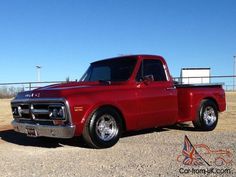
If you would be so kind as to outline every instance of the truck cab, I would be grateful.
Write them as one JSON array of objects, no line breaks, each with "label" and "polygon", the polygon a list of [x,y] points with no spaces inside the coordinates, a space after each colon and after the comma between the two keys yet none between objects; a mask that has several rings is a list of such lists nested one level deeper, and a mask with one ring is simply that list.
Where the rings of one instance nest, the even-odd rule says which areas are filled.
[{"label": "truck cab", "polygon": [[15,131],[27,134],[29,136],[39,137],[43,136],[57,138],[71,138],[75,136],[82,136],[87,144],[95,148],[105,148],[113,146],[119,139],[123,132],[128,131],[135,131],[147,128],[169,126],[181,122],[192,121],[196,128],[207,131],[212,130],[216,127],[218,119],[218,112],[224,111],[226,106],[225,99],[225,94],[221,84],[201,85],[178,84],[173,82],[166,62],[163,57],[154,55],[132,55],[107,59],[93,62],[82,77],[79,82],[62,83],[39,88],[32,91],[23,92],[18,94],[15,99],[11,101],[14,120],[12,122]]}]

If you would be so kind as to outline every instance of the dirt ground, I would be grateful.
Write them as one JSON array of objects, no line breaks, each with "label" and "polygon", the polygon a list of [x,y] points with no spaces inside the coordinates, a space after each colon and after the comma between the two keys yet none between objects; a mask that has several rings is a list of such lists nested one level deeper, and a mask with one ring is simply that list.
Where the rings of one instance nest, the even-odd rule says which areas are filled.
[{"label": "dirt ground", "polygon": [[227,92],[226,94],[227,110],[224,112],[220,114],[220,117],[216,130],[231,130],[236,131],[236,93],[234,92]]},{"label": "dirt ground", "polygon": [[12,129],[11,128],[10,123],[12,119],[11,110],[10,103],[11,99],[0,99],[0,130]]},{"label": "dirt ground", "polygon": [[[12,119],[10,105],[10,99],[6,100],[0,100],[0,177],[29,176],[99,176],[118,176],[120,177],[125,176],[129,177],[134,176],[162,176],[166,177],[193,176],[219,176],[236,177],[236,160],[235,156],[236,150],[236,93],[227,93],[227,111],[221,113],[217,127],[214,131],[206,132],[196,131],[191,127],[181,127],[177,126],[173,127],[154,129],[130,133],[122,137],[116,145],[111,148],[98,150],[90,149],[84,145],[83,141],[79,139],[62,140],[58,139],[39,139],[31,138],[19,133],[14,132],[10,124]],[[231,156],[225,156],[233,162],[219,167],[214,165],[198,167],[194,166],[187,166],[183,165],[182,161],[178,161],[178,157],[182,154],[184,138],[186,134],[194,145],[203,143],[211,149],[211,152],[219,152],[230,151]],[[192,169],[195,169],[195,172],[202,172],[199,170],[207,169],[220,170],[219,173],[211,173],[209,174],[188,172]],[[203,154],[205,160],[210,163],[211,158],[216,158],[212,155],[218,155],[213,153],[209,158],[206,154]],[[229,173],[225,173],[227,169]]]}]

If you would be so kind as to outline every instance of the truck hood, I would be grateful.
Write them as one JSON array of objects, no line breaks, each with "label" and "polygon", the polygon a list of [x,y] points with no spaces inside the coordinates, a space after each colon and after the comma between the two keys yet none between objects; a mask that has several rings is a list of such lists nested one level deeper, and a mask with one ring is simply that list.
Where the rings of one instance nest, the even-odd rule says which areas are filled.
[{"label": "truck hood", "polygon": [[126,85],[125,82],[122,82],[109,84],[98,82],[70,82],[68,83],[56,84],[43,87],[30,91],[26,91],[24,92],[18,93],[15,99],[21,99],[40,98],[59,98],[66,97],[70,95],[86,92],[90,92],[102,90],[104,91],[105,90],[114,88],[114,86],[117,86]]}]

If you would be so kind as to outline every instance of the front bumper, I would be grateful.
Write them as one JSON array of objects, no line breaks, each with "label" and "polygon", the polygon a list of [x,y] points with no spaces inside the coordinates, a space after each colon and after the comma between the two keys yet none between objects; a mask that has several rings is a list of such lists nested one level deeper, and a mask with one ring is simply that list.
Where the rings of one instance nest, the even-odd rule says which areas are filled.
[{"label": "front bumper", "polygon": [[[75,130],[75,126],[73,125],[62,126],[58,126],[40,125],[36,124],[20,123],[14,120],[11,123],[14,128],[15,131],[18,132],[26,134],[29,136],[38,137],[44,137],[63,138],[71,138],[74,136]],[[33,134],[32,132],[33,130]]]}]

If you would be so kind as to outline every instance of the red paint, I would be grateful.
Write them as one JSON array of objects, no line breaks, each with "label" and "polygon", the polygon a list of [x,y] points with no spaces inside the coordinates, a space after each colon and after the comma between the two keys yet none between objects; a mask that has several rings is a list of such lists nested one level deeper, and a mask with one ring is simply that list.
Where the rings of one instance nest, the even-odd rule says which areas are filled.
[{"label": "red paint", "polygon": [[[136,130],[154,127],[171,125],[180,122],[191,121],[195,119],[200,102],[205,98],[209,98],[213,100],[217,103],[219,111],[224,111],[226,107],[224,91],[221,86],[201,87],[192,87],[171,89],[174,85],[172,80],[165,60],[160,56],[143,55],[134,56],[132,57],[137,57],[138,61],[132,74],[129,80],[125,82],[116,82],[109,85],[97,82],[77,82],[54,85],[38,89],[32,92],[39,93],[40,91],[40,97],[44,98],[61,97],[65,98],[68,100],[72,117],[72,123],[76,125],[76,131],[75,135],[78,136],[82,133],[85,122],[92,113],[98,108],[105,105],[109,105],[119,110],[122,115],[126,125],[126,130]],[[147,59],[151,59],[160,60],[166,68],[166,73],[168,76],[169,80],[164,82],[152,82],[148,83],[140,82],[136,82],[135,79],[137,73],[140,66],[141,61]],[[81,107],[80,111],[75,111],[74,107]]]}]

